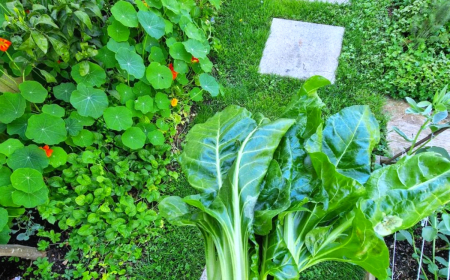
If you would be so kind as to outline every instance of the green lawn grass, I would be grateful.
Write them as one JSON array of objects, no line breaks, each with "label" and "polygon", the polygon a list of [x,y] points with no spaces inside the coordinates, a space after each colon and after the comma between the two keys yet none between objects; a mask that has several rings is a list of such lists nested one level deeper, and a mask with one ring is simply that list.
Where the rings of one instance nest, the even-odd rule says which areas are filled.
[{"label": "green lawn grass", "polygon": [[[219,16],[215,18],[215,36],[222,42],[222,50],[211,55],[215,64],[216,76],[224,88],[224,96],[204,102],[199,105],[194,123],[201,123],[218,111],[231,104],[242,105],[254,113],[261,113],[270,118],[278,117],[293,95],[302,86],[302,81],[270,75],[262,75],[258,73],[258,67],[270,30],[271,20],[275,17],[331,25],[342,26],[346,28],[341,56],[335,84],[321,90],[319,94],[326,104],[325,115],[333,114],[345,107],[360,104],[369,105],[383,127],[386,120],[382,113],[382,108],[384,101],[384,93],[379,90],[383,70],[379,63],[384,45],[384,30],[388,17],[389,0],[354,0],[351,5],[335,5],[324,3],[312,3],[299,0],[228,0],[224,2]],[[137,275],[144,277],[138,279],[199,279],[204,264],[203,245],[198,230],[190,228],[175,228],[168,226],[164,232],[147,251],[147,256],[137,267]],[[358,267],[348,264],[329,262],[312,268],[304,272],[300,279],[331,280],[345,279],[354,280],[362,279],[364,271]],[[180,195],[186,195],[193,190],[182,179],[178,184]],[[378,150],[384,149],[382,144]]]}]

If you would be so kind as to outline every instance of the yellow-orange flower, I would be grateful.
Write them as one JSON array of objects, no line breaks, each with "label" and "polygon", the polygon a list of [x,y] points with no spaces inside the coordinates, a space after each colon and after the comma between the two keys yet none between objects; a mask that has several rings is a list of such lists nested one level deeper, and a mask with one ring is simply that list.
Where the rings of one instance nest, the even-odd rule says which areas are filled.
[{"label": "yellow-orange flower", "polygon": [[1,38],[0,39],[0,51],[6,52],[10,46],[11,44],[12,43],[8,40]]},{"label": "yellow-orange flower", "polygon": [[51,157],[51,156],[53,152],[52,148],[51,150],[50,147],[47,145],[43,146],[45,147],[38,147],[41,149],[45,151],[47,156],[47,157]]},{"label": "yellow-orange flower", "polygon": [[171,100],[171,105],[172,107],[176,107],[178,103],[178,99],[174,98]]}]

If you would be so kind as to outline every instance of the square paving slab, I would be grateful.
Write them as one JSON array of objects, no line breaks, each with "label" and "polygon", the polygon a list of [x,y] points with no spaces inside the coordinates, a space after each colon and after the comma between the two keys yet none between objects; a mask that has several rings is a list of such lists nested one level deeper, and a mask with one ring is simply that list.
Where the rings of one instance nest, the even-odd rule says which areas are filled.
[{"label": "square paving slab", "polygon": [[345,28],[341,27],[274,18],[272,22],[271,31],[263,53],[259,68],[260,73],[267,74],[274,74],[301,79],[303,80],[315,75],[321,75],[328,79],[334,84],[335,78],[335,72],[338,66],[338,59],[341,52],[343,37]]}]

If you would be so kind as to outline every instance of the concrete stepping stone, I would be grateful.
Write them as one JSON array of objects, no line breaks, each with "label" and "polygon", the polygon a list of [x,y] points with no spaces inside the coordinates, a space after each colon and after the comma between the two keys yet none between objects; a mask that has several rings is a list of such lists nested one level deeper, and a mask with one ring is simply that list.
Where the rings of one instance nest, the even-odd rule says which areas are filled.
[{"label": "concrete stepping stone", "polygon": [[[412,138],[417,133],[424,121],[424,118],[420,116],[407,114],[405,112],[409,105],[407,102],[400,100],[395,100],[389,99],[385,106],[384,110],[391,118],[387,125],[387,130],[388,132],[387,139],[389,147],[393,155],[403,151],[411,145],[410,143],[405,140],[393,130],[393,127],[397,127],[405,133],[408,137]],[[450,130],[446,130],[431,141],[427,146],[438,146],[443,148],[450,152]],[[418,137],[419,141],[427,136],[432,132],[430,130],[426,130]]]},{"label": "concrete stepping stone", "polygon": [[296,21],[274,18],[272,22],[270,35],[266,44],[260,64],[259,68],[259,72],[263,74],[274,74],[282,76],[297,78],[304,80],[315,75],[321,75],[328,79],[334,84],[335,78],[335,73],[338,66],[338,59],[341,52],[343,37],[345,29],[341,27]]}]

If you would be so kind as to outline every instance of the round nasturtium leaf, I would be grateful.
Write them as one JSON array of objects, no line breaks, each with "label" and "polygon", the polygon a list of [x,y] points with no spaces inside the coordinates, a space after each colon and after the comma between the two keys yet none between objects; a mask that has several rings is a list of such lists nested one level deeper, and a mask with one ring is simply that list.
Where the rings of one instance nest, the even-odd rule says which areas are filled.
[{"label": "round nasturtium leaf", "polygon": [[96,60],[101,62],[105,68],[111,68],[115,67],[116,63],[115,54],[113,51],[109,50],[107,46],[104,46],[98,50],[98,54],[95,57]]},{"label": "round nasturtium leaf", "polygon": [[180,12],[180,5],[178,1],[176,0],[161,0],[162,3],[164,7],[170,10],[176,14],[179,14]]},{"label": "round nasturtium leaf", "polygon": [[215,79],[215,78],[208,74],[204,73],[202,74],[201,74],[199,78],[200,84],[203,89],[208,92],[214,97],[218,95],[219,93],[219,85]]},{"label": "round nasturtium leaf", "polygon": [[120,99],[121,104],[125,104],[127,101],[136,99],[135,98],[135,94],[132,88],[128,86],[125,84],[119,84],[116,88],[117,92],[119,93]]},{"label": "round nasturtium leaf", "polygon": [[66,119],[65,118],[66,129],[69,135],[72,136],[76,136],[83,128],[83,124],[82,126],[81,121],[71,117],[70,117]]},{"label": "round nasturtium leaf", "polygon": [[57,168],[65,164],[66,164],[68,156],[64,149],[60,147],[52,147],[53,152],[52,153],[51,157],[49,159],[49,163],[52,167]]},{"label": "round nasturtium leaf", "polygon": [[5,123],[3,124],[8,124],[22,116],[25,112],[26,102],[25,98],[19,94],[9,93],[5,93],[0,96],[0,122]]},{"label": "round nasturtium leaf", "polygon": [[23,97],[27,100],[34,103],[40,103],[44,102],[48,94],[48,92],[39,82],[33,81],[25,81],[19,85],[20,92]]},{"label": "round nasturtium leaf", "polygon": [[146,136],[147,137],[148,137],[148,133],[157,129],[155,125],[152,123],[140,123],[135,126],[139,128],[143,131]]},{"label": "round nasturtium leaf", "polygon": [[186,51],[193,55],[194,57],[199,58],[206,58],[207,54],[209,53],[210,49],[209,45],[193,39],[188,39],[187,41],[182,43],[185,47]]},{"label": "round nasturtium leaf", "polygon": [[130,27],[138,27],[138,22],[137,13],[132,4],[124,1],[119,1],[111,8],[111,12],[116,20],[120,22],[125,26]]},{"label": "round nasturtium leaf", "polygon": [[161,37],[165,35],[165,22],[163,18],[159,16],[155,13],[151,11],[139,11],[137,14],[138,19],[140,23],[144,29],[147,33],[147,34],[156,39],[160,39]]},{"label": "round nasturtium leaf", "polygon": [[103,115],[107,127],[110,129],[118,131],[125,130],[129,128],[133,125],[132,114],[131,110],[124,106],[118,106],[116,107],[110,107],[106,109]]},{"label": "round nasturtium leaf", "polygon": [[12,173],[11,178],[11,183],[14,188],[18,190],[22,191],[26,193],[33,193],[37,191],[46,186],[41,173],[35,169],[27,168],[19,168]]},{"label": "round nasturtium leaf", "polygon": [[146,135],[145,134],[140,128],[136,127],[131,127],[126,130],[122,136],[122,141],[125,146],[131,149],[139,149],[144,147],[146,139]]},{"label": "round nasturtium leaf", "polygon": [[82,116],[89,117],[98,118],[102,115],[104,110],[108,107],[108,99],[106,94],[102,90],[96,89],[89,87],[83,84],[79,84],[76,91],[73,92],[70,99],[70,103],[77,109],[78,113]]},{"label": "round nasturtium leaf", "polygon": [[158,130],[154,130],[154,131],[149,132],[147,136],[151,144],[152,144],[156,146],[163,145],[165,140],[162,132]]},{"label": "round nasturtium leaf", "polygon": [[89,68],[88,72],[84,75],[83,76],[79,73],[84,72],[80,69],[86,65],[87,64],[83,62],[77,64],[72,67],[71,75],[73,79],[77,82],[78,85],[82,83],[88,86],[94,87],[95,86],[99,87],[106,82],[106,73],[104,69],[97,64],[90,62],[86,62],[89,67]]},{"label": "round nasturtium leaf", "polygon": [[194,24],[190,22],[184,26],[184,31],[189,38],[201,41],[205,39],[203,34]]},{"label": "round nasturtium leaf", "polygon": [[95,123],[95,119],[91,117],[87,116],[81,116],[77,111],[73,111],[70,115],[70,119],[71,118],[78,120],[81,125],[84,126],[90,126],[94,124]]},{"label": "round nasturtium leaf", "polygon": [[0,207],[0,232],[8,223],[9,218],[8,211],[4,208]]},{"label": "round nasturtium leaf", "polygon": [[187,52],[183,43],[178,42],[173,44],[172,44],[169,49],[169,52],[172,58],[180,60],[187,62],[191,62],[192,56],[191,54]]},{"label": "round nasturtium leaf", "polygon": [[12,193],[17,190],[13,188],[11,184],[3,186],[0,187],[0,205],[7,207],[19,207],[19,205],[13,203],[12,198]]},{"label": "round nasturtium leaf", "polygon": [[165,131],[169,130],[170,126],[164,121],[164,118],[159,118],[156,122],[156,126],[163,131]]},{"label": "round nasturtium leaf", "polygon": [[112,24],[108,26],[107,31],[109,36],[118,42],[127,41],[129,37],[130,33],[130,29],[125,26],[118,21],[117,20],[113,20]]},{"label": "round nasturtium leaf", "polygon": [[7,161],[7,165],[14,170],[21,168],[32,168],[37,170],[41,172],[49,165],[49,160],[44,150],[40,149],[35,145],[29,145],[29,146],[18,149],[9,157]]},{"label": "round nasturtium leaf", "polygon": [[131,75],[138,79],[142,78],[144,76],[145,70],[145,66],[142,57],[137,54],[133,49],[133,51],[125,49],[126,48],[123,48],[119,49],[115,56],[115,57],[119,64],[121,68]]},{"label": "round nasturtium leaf", "polygon": [[199,62],[202,70],[208,73],[212,71],[213,65],[211,61],[206,57],[207,58],[203,58],[199,59]]},{"label": "round nasturtium leaf", "polygon": [[136,97],[147,95],[153,95],[153,92],[151,86],[147,84],[142,81],[138,81],[140,82],[135,83],[133,89],[133,91]]},{"label": "round nasturtium leaf", "polygon": [[173,66],[174,64],[174,70],[180,74],[184,74],[188,73],[189,69],[187,63],[181,60],[177,60],[179,59],[175,60]]},{"label": "round nasturtium leaf", "polygon": [[131,51],[135,51],[135,50],[134,46],[129,46],[131,45],[127,42],[118,42],[111,38],[110,38],[107,44],[107,48],[111,51],[115,53],[117,53],[120,49],[124,48]]},{"label": "round nasturtium leaf", "polygon": [[143,116],[143,113],[135,109],[135,104],[136,100],[130,100],[126,102],[126,106],[132,113],[132,117],[135,118],[135,117],[140,118]]},{"label": "round nasturtium leaf", "polygon": [[31,116],[28,121],[28,127],[26,132],[26,136],[34,141],[34,142],[48,145],[52,145],[57,144],[64,141],[67,137],[67,132],[64,120],[61,118],[53,116],[43,113],[44,114],[35,115]]},{"label": "round nasturtium leaf", "polygon": [[160,64],[156,62],[152,62],[146,71],[146,78],[155,89],[164,89],[169,88],[172,84],[173,78],[172,73],[168,67],[160,65]]},{"label": "round nasturtium leaf", "polygon": [[7,125],[7,133],[10,135],[18,134],[21,139],[27,139],[25,135],[26,130],[28,125],[28,120],[31,115],[32,114],[25,114],[19,118],[8,124]]},{"label": "round nasturtium leaf", "polygon": [[[12,173],[12,172],[8,167],[4,166],[3,166],[1,167],[0,168],[0,187],[2,187],[7,186],[11,184],[10,177]],[[1,206],[1,202],[0,204]]]},{"label": "round nasturtium leaf", "polygon": [[70,97],[73,91],[76,90],[76,86],[72,83],[63,83],[59,85],[54,87],[53,88],[53,93],[56,98],[60,100],[62,100],[66,102],[70,102]]},{"label": "round nasturtium leaf", "polygon": [[64,117],[65,113],[65,109],[59,106],[59,105],[54,104],[48,105],[50,104],[43,105],[42,112],[56,117]]},{"label": "round nasturtium leaf", "polygon": [[153,109],[153,100],[150,96],[146,95],[140,97],[136,100],[134,105],[135,109],[140,111],[145,114],[146,114],[152,111]]},{"label": "round nasturtium leaf", "polygon": [[72,138],[73,143],[78,146],[82,147],[86,147],[91,146],[94,142],[95,138],[93,133],[91,131],[84,129],[80,131],[79,134],[73,137]]},{"label": "round nasturtium leaf", "polygon": [[151,48],[151,52],[150,54],[149,61],[153,62],[152,61],[161,63],[165,63],[167,58],[166,56],[160,47],[155,46]]},{"label": "round nasturtium leaf", "polygon": [[21,141],[16,139],[11,138],[5,141],[0,144],[0,153],[3,154],[8,157],[12,154],[14,153],[14,151],[20,148],[24,147],[24,146]]},{"label": "round nasturtium leaf", "polygon": [[193,88],[189,93],[189,95],[191,99],[191,100],[195,101],[199,102],[197,101],[202,101],[203,99],[202,92],[203,91],[198,88]]},{"label": "round nasturtium leaf", "polygon": [[155,97],[155,102],[158,108],[161,109],[169,109],[170,107],[170,101],[167,95],[163,93],[157,93]]},{"label": "round nasturtium leaf", "polygon": [[45,188],[42,188],[36,192],[32,193],[27,193],[17,190],[12,193],[12,199],[15,204],[24,206],[26,208],[33,208],[39,205],[44,204],[47,200],[49,191],[47,187],[43,187]]}]

